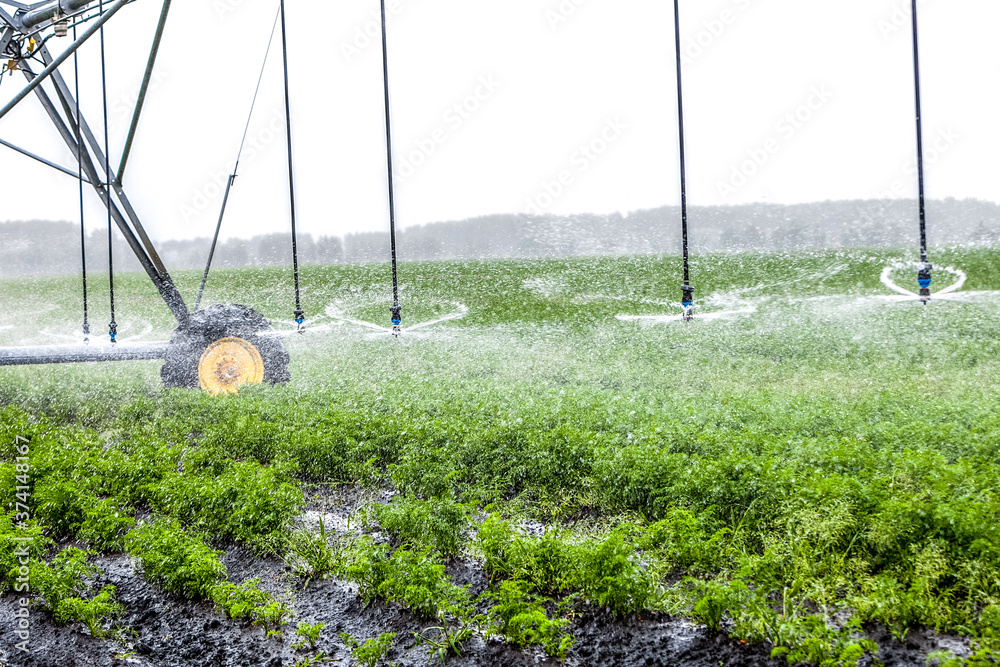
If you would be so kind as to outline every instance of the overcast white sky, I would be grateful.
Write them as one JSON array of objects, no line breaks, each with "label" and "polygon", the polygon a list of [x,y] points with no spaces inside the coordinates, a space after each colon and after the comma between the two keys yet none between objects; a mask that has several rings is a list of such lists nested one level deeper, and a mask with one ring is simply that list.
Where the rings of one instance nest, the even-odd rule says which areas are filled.
[{"label": "overcast white sky", "polygon": [[[389,47],[398,223],[403,226],[496,213],[626,211],[679,203],[672,4],[665,0],[400,0],[390,3]],[[909,0],[685,0],[681,2],[690,198],[692,205],[916,196]],[[154,239],[207,237],[214,229],[226,176],[233,164],[278,0],[175,0],[158,67],[125,184]],[[293,128],[300,227],[313,235],[388,230],[378,0],[295,0],[288,5]],[[997,174],[1000,110],[1000,4],[994,0],[924,0],[920,13],[925,125],[929,197],[971,197],[1000,202]],[[273,50],[222,236],[245,236],[289,229],[279,49]],[[112,153],[120,152],[160,5],[157,0],[136,0],[108,24]],[[78,219],[75,181],[0,147],[0,219]],[[0,122],[0,136],[69,165],[71,158],[32,97]],[[95,127],[101,125],[96,39],[82,51],[84,110]],[[7,102],[24,80],[6,78],[0,88],[0,100]],[[104,223],[93,192],[88,192],[89,225]]]}]

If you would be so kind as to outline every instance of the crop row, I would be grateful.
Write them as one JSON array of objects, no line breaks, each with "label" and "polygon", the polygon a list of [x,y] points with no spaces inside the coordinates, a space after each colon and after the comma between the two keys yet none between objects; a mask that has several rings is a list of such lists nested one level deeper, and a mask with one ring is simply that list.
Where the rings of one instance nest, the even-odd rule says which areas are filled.
[{"label": "crop row", "polygon": [[[88,593],[79,582],[91,575],[85,553],[64,548],[53,558],[54,541],[73,537],[102,552],[128,551],[148,578],[172,593],[214,600],[233,617],[257,621],[276,632],[287,617],[287,603],[262,595],[253,583],[229,583],[215,547],[232,542],[297,563],[304,579],[332,574],[359,582],[364,600],[395,601],[439,623],[440,636],[430,641],[447,653],[477,626],[520,645],[539,644],[554,655],[565,655],[572,645],[571,620],[589,605],[622,615],[658,612],[685,615],[749,641],[767,642],[792,662],[848,664],[875,648],[856,633],[860,623],[879,622],[901,638],[915,625],[970,635],[983,653],[1000,647],[1000,535],[992,518],[1000,514],[997,450],[1000,418],[971,419],[962,407],[942,408],[943,414],[870,426],[860,438],[770,419],[766,428],[658,421],[626,432],[584,408],[563,419],[483,410],[492,416],[469,421],[462,414],[390,413],[318,404],[323,398],[261,391],[222,401],[183,392],[167,392],[155,402],[143,397],[89,418],[89,428],[7,407],[0,412],[0,503],[13,509],[18,485],[13,444],[16,435],[31,438],[30,494],[39,535],[31,568],[37,590],[56,620],[83,620],[100,636],[98,619],[116,613],[113,589]],[[393,503],[371,507],[364,518],[392,536],[390,544],[376,543],[365,535],[317,537],[294,527],[303,506],[303,485],[315,483],[390,487],[399,493]],[[492,582],[485,598],[475,601],[445,576],[445,562],[465,555],[482,559]],[[527,517],[552,524],[542,536],[530,536],[519,528]],[[8,586],[16,580],[17,563],[0,562]],[[0,540],[9,540],[15,530],[8,516]],[[136,523],[139,514],[159,517],[152,523]]]}]

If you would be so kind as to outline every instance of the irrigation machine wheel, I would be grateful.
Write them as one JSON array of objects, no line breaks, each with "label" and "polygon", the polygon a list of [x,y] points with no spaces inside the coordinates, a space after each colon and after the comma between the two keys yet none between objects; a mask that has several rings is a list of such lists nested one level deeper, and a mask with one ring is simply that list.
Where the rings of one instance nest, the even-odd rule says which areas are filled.
[{"label": "irrigation machine wheel", "polygon": [[280,384],[290,380],[289,356],[279,335],[264,316],[245,306],[239,305],[215,305],[195,313],[173,332],[161,376],[165,387],[200,388],[212,394],[237,393],[240,385],[261,383]]}]

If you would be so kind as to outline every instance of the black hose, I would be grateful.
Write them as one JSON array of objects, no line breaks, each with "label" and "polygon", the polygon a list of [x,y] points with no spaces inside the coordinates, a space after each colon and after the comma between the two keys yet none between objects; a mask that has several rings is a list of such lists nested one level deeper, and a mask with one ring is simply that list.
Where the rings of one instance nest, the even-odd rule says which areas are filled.
[{"label": "black hose", "polygon": [[301,307],[299,271],[297,249],[296,219],[292,139],[290,113],[288,64],[287,37],[284,0],[280,0],[280,12],[282,31],[282,43],[284,74],[284,89],[288,162],[289,186],[289,195],[291,219],[292,252],[295,299],[295,320],[298,325],[300,333],[304,330],[304,312]]},{"label": "black hose", "polygon": [[[83,322],[82,326],[85,344],[89,342],[90,329],[86,251],[85,211],[84,202],[84,191],[82,173],[82,137],[80,127],[81,120],[78,54],[74,52],[75,113],[75,137],[77,144],[78,177],[79,195],[80,225],[81,264],[82,268],[83,306]],[[74,42],[78,34],[74,23],[73,30]]]},{"label": "black hose", "polygon": [[385,113],[389,210],[390,222],[390,242],[392,273],[393,304],[390,310],[392,324],[397,332],[402,320],[401,307],[399,301],[397,252],[396,246],[395,209],[392,158],[391,126],[387,45],[385,0],[381,0],[381,20]]},{"label": "black hose", "polygon": [[[105,33],[104,25],[100,27],[100,37],[103,109],[104,132],[105,186],[107,217],[110,311],[109,335],[112,343],[116,343],[117,333],[117,325],[115,317],[115,296],[114,273],[113,242],[111,183],[109,143],[108,102],[106,64]],[[103,15],[104,0],[100,0],[99,9]]]},{"label": "black hose", "polygon": [[693,289],[690,284],[688,218],[686,184],[686,161],[683,104],[682,66],[679,9],[679,0],[674,1],[677,96],[680,167],[682,238],[683,270],[682,305],[685,310],[685,315],[689,317],[693,304]]},{"label": "black hose", "polygon": [[917,147],[919,202],[920,232],[920,241],[921,263],[928,263],[926,216],[923,149],[922,113],[919,56],[918,26],[917,7],[917,0],[912,0],[912,16],[914,67],[917,138]]}]

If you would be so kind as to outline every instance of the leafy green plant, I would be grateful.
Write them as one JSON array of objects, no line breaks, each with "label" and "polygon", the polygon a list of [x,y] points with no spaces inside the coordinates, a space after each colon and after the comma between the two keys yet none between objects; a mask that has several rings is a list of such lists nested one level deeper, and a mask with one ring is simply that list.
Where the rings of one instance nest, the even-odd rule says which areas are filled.
[{"label": "leafy green plant", "polygon": [[437,657],[443,665],[450,655],[461,656],[462,644],[474,634],[474,626],[480,622],[485,617],[479,616],[473,617],[474,607],[470,604],[464,604],[464,599],[462,604],[451,603],[438,611],[438,625],[426,628],[421,632],[415,632],[414,636],[418,643],[425,643],[430,647],[431,659]]},{"label": "leafy green plant", "polygon": [[207,428],[201,440],[201,446],[215,457],[221,459],[230,458],[236,460],[255,460],[265,465],[271,463],[278,451],[280,440],[280,426],[257,414],[251,413],[236,414],[223,423],[211,425]]},{"label": "leafy green plant", "polygon": [[325,627],[326,623],[309,624],[304,622],[300,622],[297,627],[296,633],[301,639],[300,641],[292,644],[292,649],[300,650],[304,648],[308,645],[309,649],[315,649],[315,645],[322,631]]},{"label": "leafy green plant", "polygon": [[311,667],[312,665],[329,663],[339,661],[321,651],[314,656],[310,657],[304,656],[296,658],[296,662],[294,663],[294,667]]},{"label": "leafy green plant", "polygon": [[89,563],[88,559],[94,552],[86,551],[73,547],[68,547],[58,553],[49,565],[40,561],[30,562],[32,588],[45,600],[46,606],[54,613],[62,601],[82,593],[86,590],[85,580],[100,575],[101,569]]},{"label": "leafy green plant", "polygon": [[640,612],[648,607],[655,593],[656,583],[647,571],[637,564],[633,546],[626,543],[621,533],[614,533],[602,542],[583,549],[579,572],[580,582],[579,587],[584,597],[618,615]]},{"label": "leafy green plant", "polygon": [[159,585],[166,591],[194,599],[211,599],[215,586],[226,577],[226,567],[219,559],[223,552],[211,549],[198,537],[188,535],[175,520],[161,520],[151,524],[146,524],[129,533],[126,543],[126,550],[140,565],[146,580]]},{"label": "leafy green plant", "polygon": [[790,665],[806,663],[820,667],[838,667],[855,666],[867,653],[876,654],[879,646],[872,640],[858,637],[861,629],[861,622],[856,616],[839,629],[830,626],[825,618],[815,615],[809,615],[796,618],[796,630],[784,638],[784,644],[772,649],[772,658],[785,656]]},{"label": "leafy green plant", "polygon": [[992,649],[980,647],[975,650],[964,662],[962,667],[995,667],[1000,659],[1000,654]]},{"label": "leafy green plant", "polygon": [[442,615],[442,625],[426,628],[420,632],[415,632],[414,636],[418,644],[427,644],[430,649],[431,659],[437,658],[443,666],[450,655],[461,656],[462,643],[471,637],[473,633],[473,628],[465,624],[454,626],[447,623]]},{"label": "leafy green plant", "polygon": [[495,515],[490,515],[480,524],[475,544],[476,550],[485,561],[485,569],[492,579],[514,577],[525,572],[528,567],[528,555],[511,524]]},{"label": "leafy green plant", "polygon": [[285,561],[296,575],[304,578],[303,590],[307,588],[311,580],[315,578],[323,578],[343,570],[344,564],[341,549],[332,547],[330,543],[331,535],[326,529],[322,515],[319,519],[319,532],[317,533],[304,529],[295,530],[288,539]]},{"label": "leafy green plant", "polygon": [[80,539],[103,551],[118,551],[123,549],[125,544],[125,535],[135,527],[136,522],[129,512],[114,500],[108,499],[93,505],[87,509],[84,520],[77,534]]},{"label": "leafy green plant", "polygon": [[64,481],[47,478],[36,484],[34,498],[37,505],[36,515],[41,522],[48,526],[59,536],[74,536],[85,520],[88,512],[93,501],[90,496],[73,481]]},{"label": "leafy green plant", "polygon": [[245,620],[254,621],[260,618],[264,608],[273,601],[273,596],[259,588],[261,582],[260,578],[254,578],[237,585],[227,581],[211,587],[211,598],[222,611],[229,617],[236,620]]},{"label": "leafy green plant", "polygon": [[291,619],[294,614],[290,606],[286,601],[272,599],[266,605],[255,610],[254,614],[255,618],[253,622],[260,625],[264,626],[267,637],[275,637],[279,638],[283,636],[283,631],[280,629]]},{"label": "leafy green plant", "polygon": [[21,570],[29,566],[22,564],[22,559],[26,559],[29,563],[33,561],[41,561],[50,550],[55,546],[55,542],[43,534],[43,529],[35,520],[19,523],[14,521],[15,513],[0,515],[0,593],[4,593],[18,585],[22,587],[28,583],[29,570]]},{"label": "leafy green plant", "polygon": [[444,564],[434,555],[427,551],[412,551],[405,549],[397,549],[389,555],[383,546],[373,544],[369,538],[363,538],[355,547],[347,568],[348,577],[359,584],[359,594],[366,605],[377,599],[400,602],[415,613],[434,620],[443,611],[458,617],[470,615],[471,603],[467,589],[451,584],[446,575]]},{"label": "leafy green plant", "polygon": [[663,560],[668,566],[689,572],[694,571],[710,572],[719,569],[724,563],[724,545],[731,532],[729,528],[715,526],[703,517],[699,517],[689,510],[681,508],[670,508],[662,520],[641,531],[636,543],[637,547]]},{"label": "leafy green plant", "polygon": [[397,633],[381,633],[378,638],[369,639],[362,643],[347,633],[340,633],[340,637],[351,652],[352,656],[357,663],[363,667],[375,667],[380,660],[386,656],[392,646]]},{"label": "leafy green plant", "polygon": [[123,613],[124,609],[115,599],[115,587],[110,585],[102,588],[96,595],[89,599],[84,598],[88,591],[86,580],[101,575],[101,569],[89,563],[87,558],[94,553],[67,546],[48,564],[34,560],[30,564],[30,580],[35,591],[44,599],[44,603],[57,623],[62,624],[78,621],[85,623],[93,636],[100,639],[108,635],[103,626],[106,620]]},{"label": "leafy green plant", "polygon": [[110,585],[102,588],[96,596],[88,600],[77,597],[62,599],[53,613],[53,619],[60,624],[76,621],[83,622],[88,628],[92,636],[99,639],[105,638],[109,633],[104,629],[105,620],[124,614],[124,607],[115,600],[116,587]]},{"label": "leafy green plant", "polygon": [[415,548],[431,548],[448,557],[457,557],[466,541],[465,531],[469,520],[467,507],[456,503],[449,498],[433,498],[429,500],[420,500],[413,496],[397,498],[389,505],[376,504],[371,507],[371,513],[383,528],[398,539],[400,543]]},{"label": "leafy green plant", "polygon": [[219,537],[228,537],[244,543],[260,552],[269,552],[283,547],[287,528],[304,503],[301,489],[290,482],[275,467],[265,467],[254,461],[227,462],[219,474],[198,474],[176,473],[167,475],[157,487],[154,507],[163,513],[179,519],[197,530],[202,530]]},{"label": "leafy green plant", "polygon": [[550,656],[564,659],[574,643],[573,637],[565,631],[570,623],[568,619],[554,619],[549,616],[542,603],[545,599],[538,599],[528,594],[529,584],[522,581],[508,580],[501,583],[496,591],[490,594],[497,603],[487,611],[486,633],[490,636],[500,636],[519,646],[541,645]]},{"label": "leafy green plant", "polygon": [[371,457],[363,460],[353,461],[349,461],[347,465],[348,473],[349,477],[365,488],[372,489],[378,488],[382,483],[385,477],[384,471],[379,467],[379,461],[377,457]]},{"label": "leafy green plant", "polygon": [[389,469],[393,483],[404,497],[412,496],[423,499],[442,499],[451,497],[454,484],[462,476],[455,468],[455,464],[448,451],[442,448],[432,448],[417,452],[405,458],[398,464],[391,465]]},{"label": "leafy green plant", "polygon": [[709,631],[715,633],[721,631],[727,612],[738,603],[741,592],[746,588],[742,582],[730,582],[714,580],[702,582],[691,579],[690,583],[694,584],[694,602],[691,612],[693,618],[707,627]]},{"label": "leafy green plant", "polygon": [[528,582],[533,590],[544,595],[572,592],[578,592],[593,603],[609,609],[616,615],[640,612],[652,603],[656,590],[656,582],[652,574],[637,563],[634,546],[626,540],[623,530],[613,533],[602,540],[574,540],[568,532],[548,529],[540,538],[527,538],[519,535],[506,523],[491,516],[480,526],[477,545],[486,562],[486,567],[492,578],[503,576]]}]

